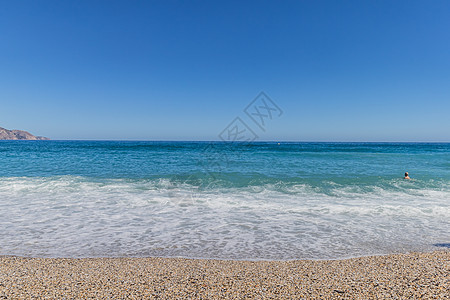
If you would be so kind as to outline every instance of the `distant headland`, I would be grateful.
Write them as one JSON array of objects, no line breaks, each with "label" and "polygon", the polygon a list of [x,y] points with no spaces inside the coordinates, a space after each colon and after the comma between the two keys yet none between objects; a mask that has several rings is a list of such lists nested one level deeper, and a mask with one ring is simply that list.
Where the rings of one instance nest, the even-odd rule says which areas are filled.
[{"label": "distant headland", "polygon": [[0,140],[49,140],[49,138],[40,136],[35,136],[26,131],[18,130],[10,130],[0,127]]}]

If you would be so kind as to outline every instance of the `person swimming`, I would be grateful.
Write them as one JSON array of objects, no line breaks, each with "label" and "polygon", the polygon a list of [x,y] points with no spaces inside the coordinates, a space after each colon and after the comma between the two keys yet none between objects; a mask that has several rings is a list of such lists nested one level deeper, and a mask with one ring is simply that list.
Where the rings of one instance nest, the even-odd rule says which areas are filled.
[{"label": "person swimming", "polygon": [[406,172],[405,173],[404,179],[411,179],[409,176],[409,174],[410,173]]}]

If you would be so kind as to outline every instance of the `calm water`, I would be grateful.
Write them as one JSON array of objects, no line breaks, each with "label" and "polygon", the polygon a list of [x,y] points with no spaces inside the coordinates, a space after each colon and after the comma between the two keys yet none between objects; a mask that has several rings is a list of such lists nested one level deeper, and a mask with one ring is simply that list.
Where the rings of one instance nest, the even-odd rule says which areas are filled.
[{"label": "calm water", "polygon": [[[131,256],[173,256],[234,259],[262,259],[339,258],[364,255],[439,249],[436,244],[450,243],[450,144],[300,143],[271,143],[237,144],[194,142],[114,142],[68,141],[0,141],[0,255],[20,255],[54,257]],[[409,171],[414,180],[402,180],[404,171]]]}]

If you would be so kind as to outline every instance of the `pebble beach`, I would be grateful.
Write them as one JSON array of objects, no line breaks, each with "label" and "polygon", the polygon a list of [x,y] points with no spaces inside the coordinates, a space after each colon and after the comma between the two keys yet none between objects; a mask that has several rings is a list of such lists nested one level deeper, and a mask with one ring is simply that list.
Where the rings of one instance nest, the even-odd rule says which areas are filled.
[{"label": "pebble beach", "polygon": [[340,260],[245,261],[173,258],[33,258],[6,256],[0,257],[0,299],[449,299],[450,283],[450,251],[444,250],[430,253],[413,253],[363,257]]}]

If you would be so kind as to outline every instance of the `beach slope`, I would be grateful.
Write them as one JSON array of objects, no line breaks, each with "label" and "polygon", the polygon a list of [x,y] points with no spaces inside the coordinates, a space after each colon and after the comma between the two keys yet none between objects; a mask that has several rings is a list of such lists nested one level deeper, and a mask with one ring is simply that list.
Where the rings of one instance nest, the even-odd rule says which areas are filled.
[{"label": "beach slope", "polygon": [[165,299],[181,298],[200,299],[242,299],[246,298],[273,299],[382,299],[392,298],[399,299],[421,298],[434,299],[448,299],[450,287],[450,250],[430,253],[415,253],[365,257],[342,260],[317,261],[311,260],[281,261],[238,261],[167,258],[94,258],[84,259],[0,257],[0,299],[37,298],[89,298],[140,299],[144,298]]}]

